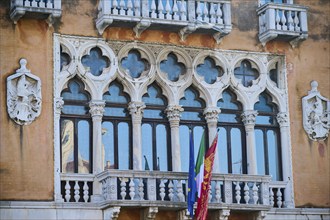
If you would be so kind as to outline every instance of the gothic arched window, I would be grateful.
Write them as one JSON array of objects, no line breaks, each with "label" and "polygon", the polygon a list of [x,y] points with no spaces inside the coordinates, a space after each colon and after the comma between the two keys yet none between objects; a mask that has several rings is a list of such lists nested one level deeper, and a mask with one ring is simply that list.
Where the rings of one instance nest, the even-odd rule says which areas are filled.
[{"label": "gothic arched window", "polygon": [[252,86],[253,82],[253,80],[255,80],[259,77],[259,73],[252,65],[249,60],[243,60],[240,64],[240,66],[236,68],[235,67],[234,74],[236,78],[241,80],[241,82],[245,87],[249,87]]}]

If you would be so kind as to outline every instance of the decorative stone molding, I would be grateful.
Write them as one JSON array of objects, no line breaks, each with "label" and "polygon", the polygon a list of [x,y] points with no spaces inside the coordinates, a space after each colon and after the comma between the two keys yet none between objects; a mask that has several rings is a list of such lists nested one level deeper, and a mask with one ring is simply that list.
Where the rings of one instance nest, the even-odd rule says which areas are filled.
[{"label": "decorative stone molding", "polygon": [[116,207],[112,207],[107,209],[103,211],[103,219],[112,220],[117,220],[120,212],[120,207],[118,206],[114,206]]},{"label": "decorative stone molding", "polygon": [[278,116],[276,117],[278,122],[280,126],[280,127],[284,127],[285,125],[286,127],[290,124],[289,123],[288,113],[284,112],[280,112],[276,115]]},{"label": "decorative stone molding", "polygon": [[138,120],[140,121],[142,119],[143,113],[144,108],[146,108],[146,105],[142,102],[130,102],[128,105],[128,109],[130,114],[132,115],[133,121]]},{"label": "decorative stone molding", "polygon": [[330,102],[328,98],[323,97],[317,89],[318,85],[317,81],[312,81],[311,84],[312,89],[308,93],[308,95],[302,98],[303,122],[303,126],[310,139],[314,141],[319,141],[324,140],[328,137],[330,128]]},{"label": "decorative stone molding", "polygon": [[55,98],[54,101],[55,114],[58,115],[60,115],[63,107],[64,106],[64,102],[62,97],[58,98]]},{"label": "decorative stone molding", "polygon": [[92,117],[92,118],[97,117],[102,117],[105,110],[104,109],[105,105],[105,101],[101,100],[92,100],[89,104],[90,109],[89,111]]},{"label": "decorative stone molding", "polygon": [[241,114],[242,120],[245,126],[249,126],[247,125],[254,126],[255,124],[256,117],[258,114],[258,112],[254,110],[247,110],[245,111]]},{"label": "decorative stone molding", "polygon": [[42,98],[41,93],[41,82],[40,78],[32,74],[31,71],[26,68],[27,60],[22,58],[20,61],[20,69],[17,70],[15,74],[12,75],[7,78],[7,110],[10,117],[12,119],[19,125],[29,125],[40,115],[41,111]]},{"label": "decorative stone molding", "polygon": [[230,210],[224,209],[220,210],[218,210],[213,213],[213,218],[211,219],[220,220],[228,220],[228,219],[230,215]]},{"label": "decorative stone molding", "polygon": [[158,212],[158,207],[149,207],[142,210],[142,218],[140,219],[149,220],[153,220],[155,219]]},{"label": "decorative stone molding", "polygon": [[205,120],[206,118],[207,123],[217,123],[218,121],[219,115],[221,112],[221,110],[219,108],[215,107],[213,108],[209,108],[205,109],[203,114],[205,115]]},{"label": "decorative stone molding", "polygon": [[260,211],[257,213],[256,220],[261,220],[265,219],[265,218],[267,214],[267,212],[265,211]]},{"label": "decorative stone molding", "polygon": [[181,111],[182,113],[184,109],[179,105],[171,105],[173,106],[169,106],[165,109],[165,113],[166,113],[170,123],[170,126],[179,126],[180,116],[181,118]]},{"label": "decorative stone molding", "polygon": [[184,210],[182,210],[178,211],[177,218],[177,220],[191,220],[194,218],[190,217],[190,214],[188,210],[186,209]]}]

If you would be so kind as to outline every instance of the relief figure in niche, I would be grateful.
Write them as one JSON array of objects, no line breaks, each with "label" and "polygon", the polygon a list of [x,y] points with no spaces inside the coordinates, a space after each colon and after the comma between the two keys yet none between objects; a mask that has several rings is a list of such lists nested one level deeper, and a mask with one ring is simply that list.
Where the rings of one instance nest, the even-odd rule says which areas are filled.
[{"label": "relief figure in niche", "polygon": [[12,75],[7,78],[7,108],[9,116],[18,124],[23,125],[27,125],[31,123],[34,119],[40,115],[41,107],[41,86],[40,79],[36,76],[30,73],[30,71],[26,69],[26,59],[21,59],[20,63],[21,67],[16,73]]}]

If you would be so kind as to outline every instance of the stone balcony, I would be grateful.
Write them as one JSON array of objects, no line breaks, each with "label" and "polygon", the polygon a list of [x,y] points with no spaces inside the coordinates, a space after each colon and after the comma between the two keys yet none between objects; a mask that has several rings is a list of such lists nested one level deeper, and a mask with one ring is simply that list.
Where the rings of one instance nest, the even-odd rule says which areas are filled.
[{"label": "stone balcony", "polygon": [[[64,204],[81,203],[90,203],[97,204],[101,207],[140,207],[148,208],[153,207],[159,209],[169,209],[178,211],[187,209],[187,193],[188,173],[178,172],[144,171],[137,171],[129,170],[123,171],[110,169],[96,175],[88,174],[61,174],[62,195]],[[211,190],[209,197],[209,208],[211,211],[228,210],[235,210],[242,211],[246,210],[253,211],[269,211],[272,207],[277,208],[284,208],[284,193],[286,186],[286,182],[271,182],[270,176],[252,175],[224,174],[212,174]],[[99,185],[102,199],[98,201],[94,201],[90,198],[93,196],[92,189],[94,190],[93,184]]]},{"label": "stone balcony", "polygon": [[41,19],[46,19],[47,23],[50,25],[53,23],[54,19],[60,17],[61,15],[61,0],[11,0],[10,14],[10,18],[14,21],[15,25],[19,19],[23,16],[32,17],[32,18]]},{"label": "stone balcony", "polygon": [[296,44],[301,41],[306,39],[308,35],[307,16],[307,7],[291,4],[284,4],[269,3],[262,5],[257,9],[257,13],[259,17],[259,39],[263,45],[272,40],[275,39],[287,41],[294,47],[298,45]]},{"label": "stone balcony", "polygon": [[124,26],[133,28],[137,38],[146,28],[178,32],[183,42],[189,34],[196,32],[212,34],[216,41],[219,43],[222,37],[230,33],[232,28],[231,21],[231,6],[229,0],[203,0],[199,1],[191,0],[107,0],[100,0],[98,7],[98,17],[96,21],[96,27],[101,35],[108,26]]}]

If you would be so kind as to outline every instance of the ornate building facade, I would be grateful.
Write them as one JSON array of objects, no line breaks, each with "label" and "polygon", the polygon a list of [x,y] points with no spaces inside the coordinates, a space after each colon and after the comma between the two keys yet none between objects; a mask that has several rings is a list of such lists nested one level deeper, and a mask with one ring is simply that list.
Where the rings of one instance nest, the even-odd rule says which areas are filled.
[{"label": "ornate building facade", "polygon": [[330,110],[329,33],[327,29],[329,17],[329,2],[319,1],[308,2],[304,1],[150,0],[116,0],[66,1],[10,0],[0,3],[1,23],[1,94],[0,219],[189,219],[187,212],[189,131],[193,134],[196,155],[200,143],[208,146],[215,135],[219,136],[209,198],[209,219],[330,219],[330,157],[328,139],[330,124]]}]

